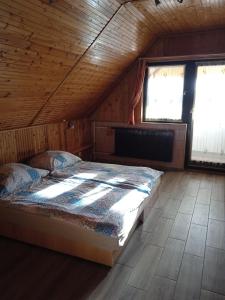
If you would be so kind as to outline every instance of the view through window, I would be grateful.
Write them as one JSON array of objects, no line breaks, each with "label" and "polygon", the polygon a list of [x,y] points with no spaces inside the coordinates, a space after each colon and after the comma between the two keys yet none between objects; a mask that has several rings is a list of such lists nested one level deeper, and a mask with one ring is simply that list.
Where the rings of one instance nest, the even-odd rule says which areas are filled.
[{"label": "view through window", "polygon": [[163,66],[149,66],[148,71],[146,93],[144,113],[144,117],[145,121],[157,120],[162,121],[181,121],[182,117],[183,92],[184,86],[184,81],[185,65],[165,65]]},{"label": "view through window", "polygon": [[192,152],[191,159],[195,161],[205,161],[219,163],[225,163],[225,114],[224,116],[225,108],[225,64],[221,65],[208,65],[198,66],[197,71],[197,76],[195,92],[195,102],[193,112],[193,129]]}]

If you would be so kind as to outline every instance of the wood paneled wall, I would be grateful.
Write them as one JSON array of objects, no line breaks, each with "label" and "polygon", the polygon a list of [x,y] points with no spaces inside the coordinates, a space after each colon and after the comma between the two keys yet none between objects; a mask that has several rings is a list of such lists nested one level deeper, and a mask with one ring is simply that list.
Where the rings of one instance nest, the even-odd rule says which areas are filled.
[{"label": "wood paneled wall", "polygon": [[[159,38],[145,55],[147,57],[152,61],[166,61],[170,59],[180,59],[181,57],[186,59],[201,58],[215,58],[217,55],[225,58],[225,29],[220,29],[211,31],[195,33],[179,34]],[[137,68],[137,62],[134,65],[124,77],[104,100],[94,113],[92,117],[95,121],[127,122],[128,118],[128,102],[132,94]],[[136,119],[137,123],[140,123],[142,118],[142,103],[136,108]]]},{"label": "wood paneled wall", "polygon": [[74,153],[78,153],[82,156],[83,151],[90,150],[92,146],[91,137],[91,125],[90,121],[86,119],[74,121],[74,128],[68,128],[67,122],[43,125],[35,126],[12,130],[0,131],[0,164],[11,162],[20,162],[29,158],[38,153],[40,153],[46,150],[66,150]]},{"label": "wood paneled wall", "polygon": [[65,132],[66,150],[72,153],[80,155],[83,159],[85,159],[90,160],[92,157],[93,145],[92,131],[93,133],[92,126],[92,122],[88,119],[82,119],[80,120],[76,120],[74,123],[74,128],[67,128],[66,127]]},{"label": "wood paneled wall", "polygon": [[[206,32],[182,34],[162,37],[158,39],[146,54],[145,57],[149,57],[149,61],[163,61],[181,59],[179,58],[188,59],[193,59],[194,57],[203,58],[208,58],[217,56],[225,58],[225,29],[221,30],[215,30]],[[92,117],[95,121],[102,122],[121,122],[127,124],[128,120],[128,103],[132,94],[136,76],[137,68],[137,61],[129,71],[108,95],[94,113]],[[181,168],[184,164],[184,159],[185,155],[184,151],[185,147],[185,139],[183,139],[173,152],[176,153],[177,159],[172,164],[164,167]],[[136,123],[139,124],[142,122],[142,102],[141,100],[136,109],[135,114]],[[96,159],[105,159],[103,154],[97,154]],[[162,167],[163,166],[158,163],[151,162],[149,165]],[[164,128],[168,125],[162,124],[158,124],[158,128]],[[126,162],[122,158],[120,162]],[[114,157],[114,158],[116,162],[116,157]]]},{"label": "wood paneled wall", "polygon": [[216,30],[208,31],[204,32],[179,34],[168,36],[163,37],[158,39],[148,52],[147,56],[155,58],[159,57],[163,58],[164,57],[189,56],[195,56],[204,57],[224,54],[225,59],[225,29],[218,29]]}]

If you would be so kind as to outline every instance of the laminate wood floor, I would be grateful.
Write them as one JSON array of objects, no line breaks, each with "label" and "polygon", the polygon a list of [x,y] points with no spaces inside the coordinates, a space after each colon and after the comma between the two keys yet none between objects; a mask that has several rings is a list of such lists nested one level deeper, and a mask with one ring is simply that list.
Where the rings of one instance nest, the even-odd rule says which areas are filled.
[{"label": "laminate wood floor", "polygon": [[70,299],[107,300],[138,299],[161,300],[225,300],[225,176],[193,172],[167,172],[163,177],[158,199],[144,223],[137,228],[123,253],[114,267],[110,268],[80,259],[5,238],[0,237],[0,300],[32,299],[65,300]]}]

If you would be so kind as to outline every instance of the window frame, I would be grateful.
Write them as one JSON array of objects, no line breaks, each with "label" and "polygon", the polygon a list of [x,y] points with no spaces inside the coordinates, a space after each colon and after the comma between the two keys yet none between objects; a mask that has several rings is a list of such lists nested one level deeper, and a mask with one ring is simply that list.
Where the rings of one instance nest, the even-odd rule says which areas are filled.
[{"label": "window frame", "polygon": [[[187,77],[187,67],[190,61],[172,61],[170,62],[166,62],[148,63],[146,64],[147,68],[146,69],[144,81],[143,90],[143,96],[142,115],[142,122],[151,123],[176,123],[180,124],[184,123],[184,117],[183,119],[184,113],[184,107],[185,89]],[[184,65],[184,77],[183,92],[182,109],[181,118],[180,120],[160,119],[148,119],[146,116],[147,98],[148,78],[149,71],[149,67],[166,66],[177,66],[179,65]]]},{"label": "window frame", "polygon": [[150,61],[146,63],[146,66],[157,66],[176,65],[183,64],[185,65],[184,90],[183,96],[182,111],[182,121],[177,122],[177,121],[147,120],[145,118],[145,113],[147,89],[147,73],[146,71],[143,87],[142,114],[142,123],[146,123],[183,124],[187,124],[186,148],[185,153],[185,166],[192,168],[221,170],[216,166],[209,166],[193,165],[191,160],[192,138],[193,123],[192,122],[192,111],[194,106],[195,98],[195,93],[197,74],[197,70],[198,66],[224,64],[225,66],[225,56],[223,57],[197,57],[191,60],[190,57],[180,59],[173,57],[168,61],[164,60],[158,61]]}]

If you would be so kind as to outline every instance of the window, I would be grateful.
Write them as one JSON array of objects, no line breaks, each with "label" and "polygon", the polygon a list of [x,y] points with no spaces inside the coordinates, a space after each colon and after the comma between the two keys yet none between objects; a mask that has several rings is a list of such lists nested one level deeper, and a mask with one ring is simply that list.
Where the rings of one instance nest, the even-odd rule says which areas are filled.
[{"label": "window", "polygon": [[224,170],[225,166],[225,120],[224,116],[225,102],[225,91],[224,87],[225,81],[225,61],[208,60],[204,61],[193,61],[183,61],[152,64],[147,66],[147,71],[145,75],[144,92],[143,119],[145,121],[179,122],[181,121],[187,124],[187,138],[188,142],[186,155],[187,163],[191,166],[198,166],[219,168]]},{"label": "window", "polygon": [[184,88],[184,84],[185,64],[180,65],[166,65],[150,66],[148,67],[145,81],[144,110],[144,121],[181,121],[182,117],[183,92]]},{"label": "window", "polygon": [[193,134],[191,160],[204,162],[219,163],[225,164],[225,120],[224,116],[225,106],[225,91],[224,87],[225,81],[225,64],[220,64],[212,63],[210,64],[199,64],[197,67],[197,76],[195,90],[195,97],[192,118],[193,116],[193,125],[192,130]]}]

